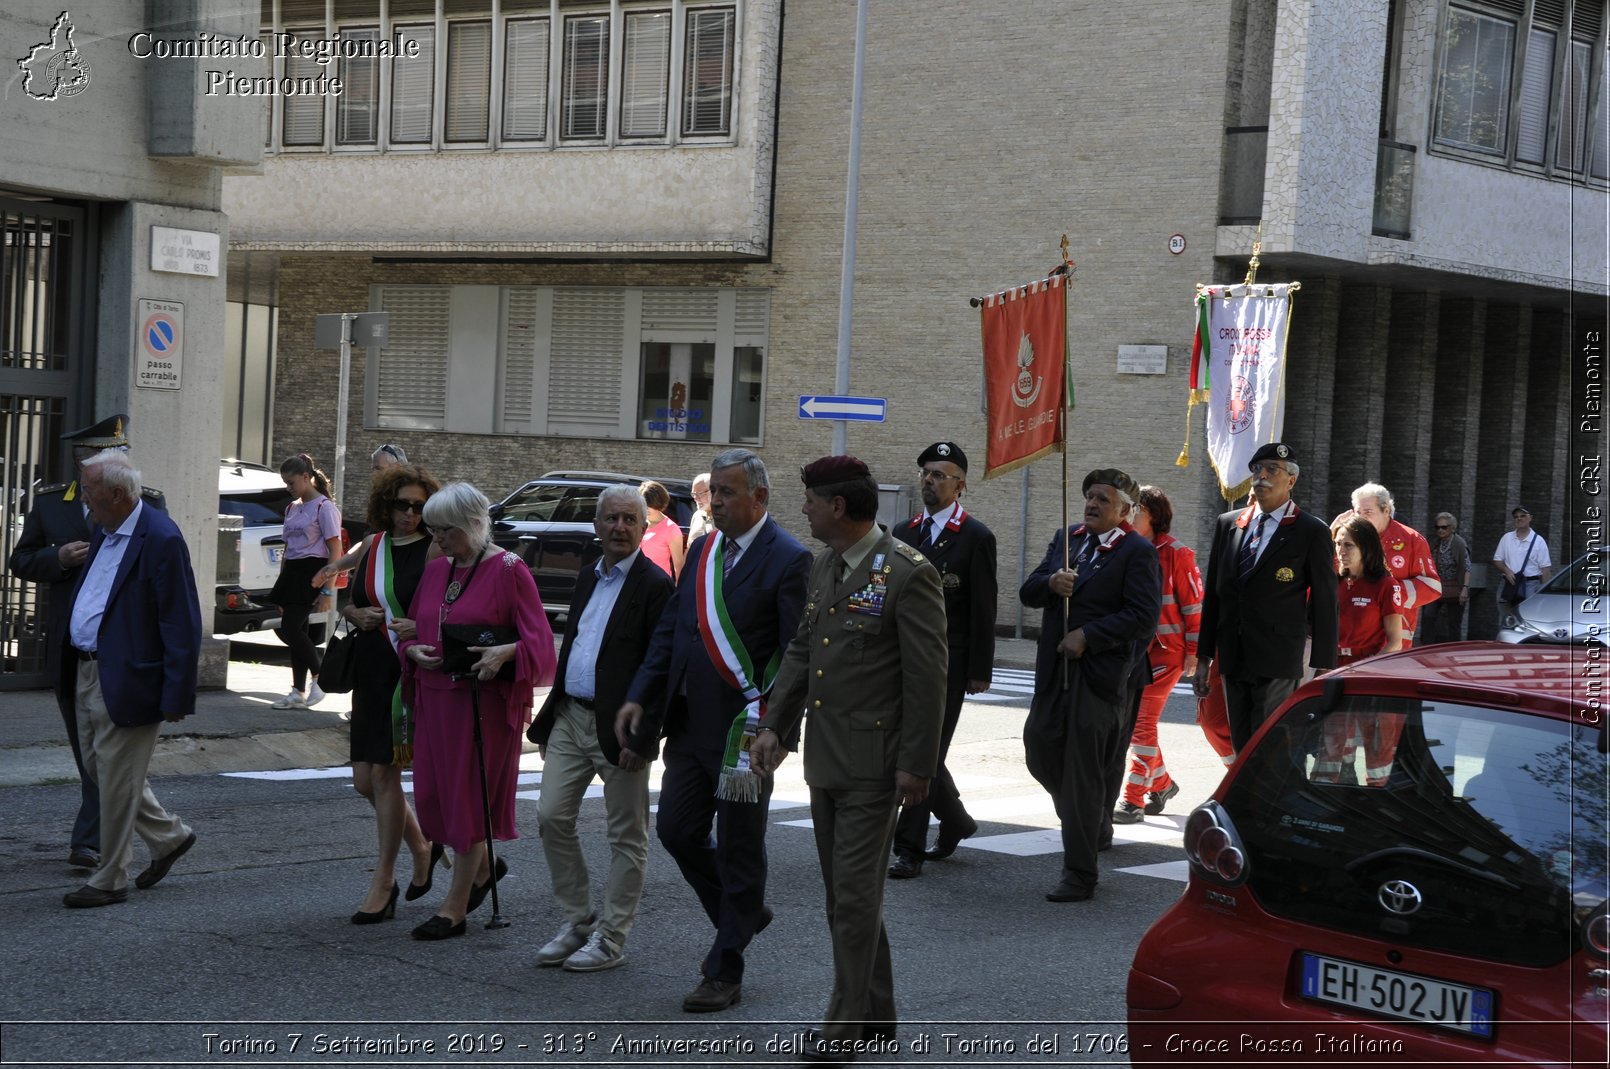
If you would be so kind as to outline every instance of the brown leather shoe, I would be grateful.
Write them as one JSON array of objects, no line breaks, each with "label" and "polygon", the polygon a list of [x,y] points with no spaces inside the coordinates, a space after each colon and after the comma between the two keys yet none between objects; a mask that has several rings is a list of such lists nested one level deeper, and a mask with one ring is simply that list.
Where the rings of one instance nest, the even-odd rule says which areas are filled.
[{"label": "brown leather shoe", "polygon": [[87,884],[82,887],[65,895],[63,899],[64,905],[70,908],[89,908],[121,903],[128,899],[128,891],[126,887],[107,891]]},{"label": "brown leather shoe", "polygon": [[738,1003],[741,998],[741,984],[737,982],[729,982],[706,978],[683,1000],[683,1012],[695,1013],[714,1012],[724,1010]]},{"label": "brown leather shoe", "polygon": [[197,840],[193,831],[181,844],[165,856],[154,860],[135,878],[135,886],[143,890],[152,887],[163,879],[176,861],[191,849]]}]

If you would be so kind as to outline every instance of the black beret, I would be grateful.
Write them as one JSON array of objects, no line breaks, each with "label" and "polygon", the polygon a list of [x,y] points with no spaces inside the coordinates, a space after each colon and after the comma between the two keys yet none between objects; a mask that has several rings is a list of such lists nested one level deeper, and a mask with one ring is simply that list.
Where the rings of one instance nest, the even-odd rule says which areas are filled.
[{"label": "black beret", "polygon": [[1127,473],[1115,468],[1095,469],[1087,474],[1083,482],[1082,492],[1087,493],[1092,485],[1097,484],[1110,485],[1133,500],[1137,498],[1139,493],[1139,486]]},{"label": "black beret", "polygon": [[62,440],[72,442],[76,447],[91,448],[123,448],[129,445],[126,435],[127,414],[114,414],[101,421],[81,429],[65,433],[61,436]]},{"label": "black beret", "polygon": [[1295,453],[1289,446],[1283,443],[1267,443],[1259,448],[1249,460],[1249,471],[1264,461],[1275,460],[1292,463],[1296,462]]},{"label": "black beret", "polygon": [[856,457],[845,455],[833,455],[823,457],[801,468],[802,481],[807,489],[811,489],[870,477],[870,471],[866,464]]},{"label": "black beret", "polygon": [[959,445],[953,442],[941,441],[931,445],[920,454],[917,460],[919,466],[936,461],[944,461],[954,464],[965,473],[968,467],[966,455]]}]

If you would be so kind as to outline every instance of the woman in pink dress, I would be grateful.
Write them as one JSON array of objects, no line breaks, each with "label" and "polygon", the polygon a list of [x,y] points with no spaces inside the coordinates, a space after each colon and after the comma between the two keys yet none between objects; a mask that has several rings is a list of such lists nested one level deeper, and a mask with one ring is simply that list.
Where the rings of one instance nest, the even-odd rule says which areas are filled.
[{"label": "woman in pink dress", "polygon": [[[468,483],[451,483],[427,500],[423,516],[444,555],[427,564],[408,613],[416,625],[415,637],[401,642],[404,696],[415,712],[414,797],[420,827],[428,838],[454,850],[453,885],[435,915],[412,931],[416,939],[437,940],[465,934],[465,915],[477,908],[493,885],[473,729],[476,703],[471,687],[477,687],[493,837],[501,841],[516,839],[514,796],[524,727],[531,720],[534,688],[551,684],[557,662],[552,633],[530,572],[518,557],[491,545],[488,499]],[[480,659],[461,677],[443,671],[443,625],[514,629],[514,641],[468,647]],[[507,870],[499,858],[497,877]]]},{"label": "woman in pink dress", "polygon": [[654,480],[644,481],[640,488],[648,508],[648,521],[641,544],[641,552],[674,580],[680,577],[685,555],[684,533],[680,525],[667,512],[671,505],[671,497],[664,485]]}]

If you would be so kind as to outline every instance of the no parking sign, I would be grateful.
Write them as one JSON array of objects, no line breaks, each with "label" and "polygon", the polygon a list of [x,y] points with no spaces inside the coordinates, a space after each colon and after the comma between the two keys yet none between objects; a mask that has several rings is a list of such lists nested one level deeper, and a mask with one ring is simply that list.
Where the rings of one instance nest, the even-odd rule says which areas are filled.
[{"label": "no parking sign", "polygon": [[184,304],[176,302],[140,299],[137,307],[136,385],[145,388],[177,390],[181,386],[184,333]]}]

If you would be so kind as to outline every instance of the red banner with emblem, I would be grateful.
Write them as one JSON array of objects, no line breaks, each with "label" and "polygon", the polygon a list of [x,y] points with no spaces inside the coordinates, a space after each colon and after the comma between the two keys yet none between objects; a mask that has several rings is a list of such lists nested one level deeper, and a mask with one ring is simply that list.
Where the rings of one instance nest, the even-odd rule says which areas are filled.
[{"label": "red banner with emblem", "polygon": [[987,425],[986,478],[1008,472],[1061,448],[1065,440],[1062,413],[1065,400],[1072,402],[1067,376],[1066,331],[1066,279],[1060,274],[987,297],[981,303]]}]

